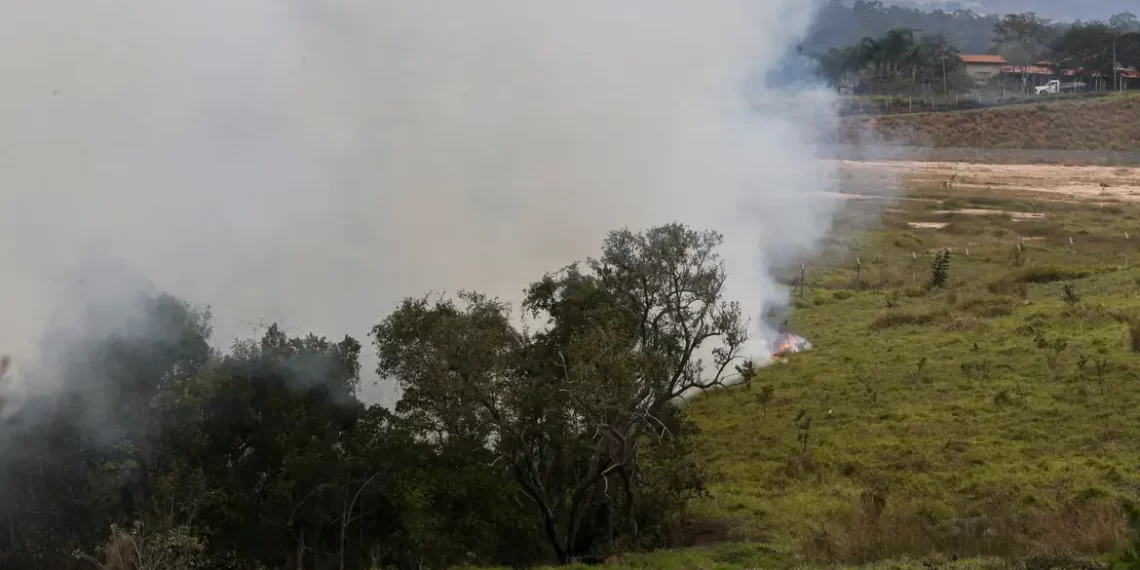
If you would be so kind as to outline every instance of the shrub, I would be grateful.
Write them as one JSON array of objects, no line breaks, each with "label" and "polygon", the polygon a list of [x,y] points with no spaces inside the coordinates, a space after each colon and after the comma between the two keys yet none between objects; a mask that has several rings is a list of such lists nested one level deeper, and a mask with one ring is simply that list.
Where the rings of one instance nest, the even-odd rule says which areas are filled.
[{"label": "shrub", "polygon": [[1026,262],[1028,258],[1027,252],[1020,246],[1016,246],[1011,252],[1009,258],[1009,262],[1012,267],[1022,267]]},{"label": "shrub", "polygon": [[874,330],[880,330],[890,328],[915,325],[917,326],[930,325],[944,315],[944,313],[934,312],[916,312],[901,310],[890,310],[882,314],[872,322],[871,327]]},{"label": "shrub", "polygon": [[918,298],[923,297],[929,292],[925,289],[916,287],[911,287],[904,290],[903,293],[906,297],[911,298]]},{"label": "shrub", "polygon": [[935,255],[931,266],[932,276],[931,285],[935,288],[941,288],[946,286],[949,278],[950,256],[950,251],[947,249]]},{"label": "shrub", "polygon": [[205,548],[205,541],[189,527],[178,527],[154,532],[144,529],[143,523],[136,521],[129,528],[111,524],[111,536],[106,544],[96,549],[97,557],[75,551],[74,558],[85,560],[105,569],[128,568],[143,570],[188,570],[201,567],[202,553]]},{"label": "shrub", "polygon": [[987,283],[987,290],[995,295],[1008,296],[1019,298],[1025,298],[1028,294],[1028,284],[1024,282],[1011,279],[1008,277]]},{"label": "shrub", "polygon": [[1133,503],[1125,503],[1124,508],[1127,520],[1127,528],[1126,547],[1112,557],[1112,569],[1117,570],[1135,570],[1140,569],[1140,511]]},{"label": "shrub", "polygon": [[1071,307],[1076,305],[1080,302],[1080,298],[1073,283],[1066,283],[1063,285],[1061,297],[1062,301]]},{"label": "shrub", "polygon": [[949,332],[956,332],[973,330],[977,330],[983,328],[984,324],[979,321],[973,315],[953,314],[942,328]]},{"label": "shrub", "polygon": [[994,318],[1008,316],[1015,312],[1019,304],[1017,300],[1008,296],[993,296],[991,297],[976,297],[964,300],[956,306],[957,310],[971,314],[983,318]]},{"label": "shrub", "polygon": [[1081,269],[1049,265],[1051,266],[1037,266],[1024,268],[1014,273],[1012,277],[1015,281],[1023,283],[1042,284],[1064,281],[1069,281],[1084,278],[1090,276],[1091,272],[1085,269]]},{"label": "shrub", "polygon": [[886,300],[885,305],[888,309],[893,309],[897,307],[899,303],[900,295],[898,291],[893,291],[888,295]]}]

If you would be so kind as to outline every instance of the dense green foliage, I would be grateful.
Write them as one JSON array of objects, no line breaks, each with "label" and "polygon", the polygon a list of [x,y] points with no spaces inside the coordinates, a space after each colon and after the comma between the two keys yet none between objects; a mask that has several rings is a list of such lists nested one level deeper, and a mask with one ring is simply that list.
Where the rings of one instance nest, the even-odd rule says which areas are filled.
[{"label": "dense green foliage", "polygon": [[1110,89],[1114,75],[1114,66],[1125,68],[1140,69],[1140,25],[1133,20],[1127,22],[1118,20],[1116,24],[1098,22],[1078,23],[1067,28],[1053,39],[1050,45],[1050,55],[1055,59],[1054,66],[1064,69],[1081,69],[1101,74]]},{"label": "dense green foliage", "polygon": [[818,58],[822,76],[836,86],[846,86],[856,92],[879,93],[907,93],[924,86],[934,86],[940,93],[953,88],[962,88],[966,83],[957,72],[961,66],[959,50],[942,35],[918,35],[909,28],[891,29],[880,37],[865,37],[857,44],[841,48],[832,48]]},{"label": "dense green foliage", "polygon": [[820,13],[812,30],[804,42],[804,51],[811,53],[823,53],[832,48],[842,48],[860,43],[865,37],[881,37],[891,30],[900,29],[922,30],[926,34],[943,36],[951,44],[968,53],[985,53],[993,44],[993,29],[998,17],[979,15],[969,11],[924,10],[888,4],[878,1],[857,0],[853,3],[833,0],[826,3]]},{"label": "dense green foliage", "polygon": [[146,300],[144,335],[113,333],[69,345],[62,368],[64,383],[61,393],[33,399],[3,434],[4,568],[49,568],[90,567],[99,559],[112,568],[135,568],[124,561],[129,558],[147,568],[310,567],[317,561],[349,568],[369,567],[375,563],[438,565],[468,556],[511,562],[541,555],[513,539],[526,536],[532,527],[495,475],[486,471],[477,452],[428,446],[400,420],[380,408],[363,406],[353,395],[358,381],[360,344],[350,338],[335,343],[318,337],[290,338],[272,326],[259,341],[240,341],[225,355],[208,349],[209,318],[168,297],[158,296]]},{"label": "dense green foliage", "polygon": [[[980,18],[968,12],[958,12],[951,16],[941,12],[924,13],[895,6],[887,8],[878,3],[858,2],[850,8],[834,2],[826,6],[820,20],[817,41],[809,41],[802,49],[816,58],[820,75],[834,86],[860,94],[924,95],[933,92],[948,93],[952,90],[969,90],[974,88],[973,80],[960,73],[960,53],[998,53],[1014,64],[1025,68],[1046,60],[1056,74],[1064,70],[1077,70],[1080,77],[1101,76],[1100,89],[1113,89],[1114,69],[1140,68],[1140,21],[1133,13],[1119,13],[1106,22],[1096,21],[1055,23],[1032,12],[1005,15],[1000,18]],[[963,40],[946,22],[990,27],[985,42],[975,39]],[[851,29],[874,29],[872,34],[849,38],[845,43],[836,45],[835,38],[849,36]],[[879,26],[854,26],[850,22],[873,21]],[[828,26],[829,20],[848,34],[837,33]],[[1028,93],[1028,82],[1023,82],[1019,90]]]},{"label": "dense green foliage", "polygon": [[621,230],[610,235],[600,257],[544,277],[530,287],[522,306],[536,324],[521,330],[512,326],[507,305],[473,292],[455,299],[409,299],[372,331],[381,376],[399,382],[404,394],[394,412],[356,400],[361,344],[348,336],[338,343],[313,336],[290,338],[274,325],[258,340],[237,341],[225,354],[209,349],[209,316],[164,295],[145,295],[137,318],[127,328],[93,328],[62,345],[39,381],[61,379],[59,391],[34,397],[3,433],[3,531],[0,535],[3,568],[100,567],[123,569],[443,567],[462,563],[532,564],[679,543],[687,499],[701,494],[704,481],[692,455],[693,426],[670,401],[691,388],[719,386],[741,364],[738,352],[746,339],[739,307],[720,298],[725,271],[715,252],[721,236],[670,224],[641,234]]}]

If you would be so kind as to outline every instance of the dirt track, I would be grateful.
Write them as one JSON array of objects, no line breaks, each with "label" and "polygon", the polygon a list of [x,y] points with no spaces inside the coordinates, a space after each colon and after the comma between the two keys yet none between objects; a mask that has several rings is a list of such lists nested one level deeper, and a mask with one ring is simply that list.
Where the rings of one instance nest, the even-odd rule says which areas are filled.
[{"label": "dirt track", "polygon": [[1072,166],[1042,165],[1014,165],[905,161],[859,161],[839,160],[838,165],[841,176],[858,185],[903,183],[908,186],[941,186],[950,188],[991,189],[996,191],[1053,193],[1079,199],[1102,201],[1140,201],[1140,167]]}]

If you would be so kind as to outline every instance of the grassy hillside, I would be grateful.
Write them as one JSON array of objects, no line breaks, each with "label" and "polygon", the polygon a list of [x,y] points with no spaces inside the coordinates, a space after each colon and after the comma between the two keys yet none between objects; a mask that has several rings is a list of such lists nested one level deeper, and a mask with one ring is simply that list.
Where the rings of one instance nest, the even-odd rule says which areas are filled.
[{"label": "grassy hillside", "polygon": [[967,111],[902,114],[873,117],[855,117],[844,120],[842,136],[847,141],[857,140],[868,129],[892,144],[937,147],[968,148],[1140,151],[1140,93],[1127,93],[1092,99],[1065,99],[1022,105]]},{"label": "grassy hillside", "polygon": [[[997,201],[978,196],[937,202],[912,202],[884,216],[882,227],[852,240],[836,239],[815,267],[816,293],[801,302],[792,324],[815,343],[817,349],[761,371],[750,388],[715,395],[697,403],[692,412],[703,430],[704,457],[712,472],[712,498],[699,506],[705,516],[731,521],[745,537],[765,542],[778,552],[850,563],[939,552],[962,556],[1020,556],[1038,553],[1105,553],[1116,547],[1124,531],[1120,502],[1140,498],[1140,352],[1134,352],[1129,328],[1140,313],[1140,268],[1123,268],[1123,231],[1139,228],[1137,206]],[[931,250],[953,248],[949,287],[929,290]],[[1013,221],[1011,216],[940,213],[948,209],[993,208],[1044,213],[1044,220]],[[854,258],[862,259],[864,289],[855,290]],[[908,222],[949,223],[943,229],[909,229]],[[917,284],[911,284],[911,251],[918,251]],[[809,428],[793,420],[802,409],[812,420]],[[1073,264],[1068,263],[1068,236],[1076,242]],[[1017,253],[1020,237],[1032,238]]]},{"label": "grassy hillside", "polygon": [[[856,201],[809,269],[815,290],[798,303],[792,326],[815,343],[815,349],[759,371],[752,384],[697,400],[690,411],[700,427],[703,460],[710,472],[709,497],[693,504],[702,526],[727,543],[706,548],[622,557],[617,568],[786,568],[833,564],[905,569],[1071,568],[1120,548],[1127,531],[1121,503],[1140,499],[1140,254],[1131,253],[1133,267],[1124,267],[1123,231],[1140,232],[1140,207],[1134,205],[1036,201],[957,193],[951,198],[931,189],[879,215],[863,201]],[[952,248],[948,287],[930,289],[932,253]],[[953,213],[965,209],[996,209],[1045,215],[1016,222],[1011,214]],[[909,223],[948,224],[940,229],[913,229]],[[862,260],[861,288],[856,288],[855,258]],[[1074,256],[1070,264],[1068,237],[1074,237]],[[919,258],[912,282],[912,251]]]}]

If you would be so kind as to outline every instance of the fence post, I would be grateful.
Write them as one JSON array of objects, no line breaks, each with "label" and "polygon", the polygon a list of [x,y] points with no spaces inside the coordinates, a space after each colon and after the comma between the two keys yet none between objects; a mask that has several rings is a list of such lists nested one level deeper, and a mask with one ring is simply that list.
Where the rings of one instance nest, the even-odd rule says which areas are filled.
[{"label": "fence post", "polygon": [[1068,263],[1072,265],[1074,258],[1074,244],[1073,239],[1070,235],[1069,240],[1069,246],[1070,244],[1069,250]]},{"label": "fence post", "polygon": [[802,300],[805,294],[806,284],[806,276],[805,265],[801,263],[800,280],[799,286],[800,292],[800,297]]},{"label": "fence post", "polygon": [[1130,240],[1129,233],[1126,231],[1124,234],[1125,241],[1124,264],[1126,268],[1129,264]]},{"label": "fence post", "polygon": [[858,257],[856,260],[857,267],[856,284],[856,290],[861,290],[862,286],[861,275],[861,261]]},{"label": "fence post", "polygon": [[917,280],[916,273],[916,266],[917,260],[915,252],[912,251],[912,262],[911,266],[912,272],[912,285],[916,284]]},{"label": "fence post", "polygon": [[965,247],[964,273],[967,280],[971,277],[970,264],[970,256],[969,249]]}]

